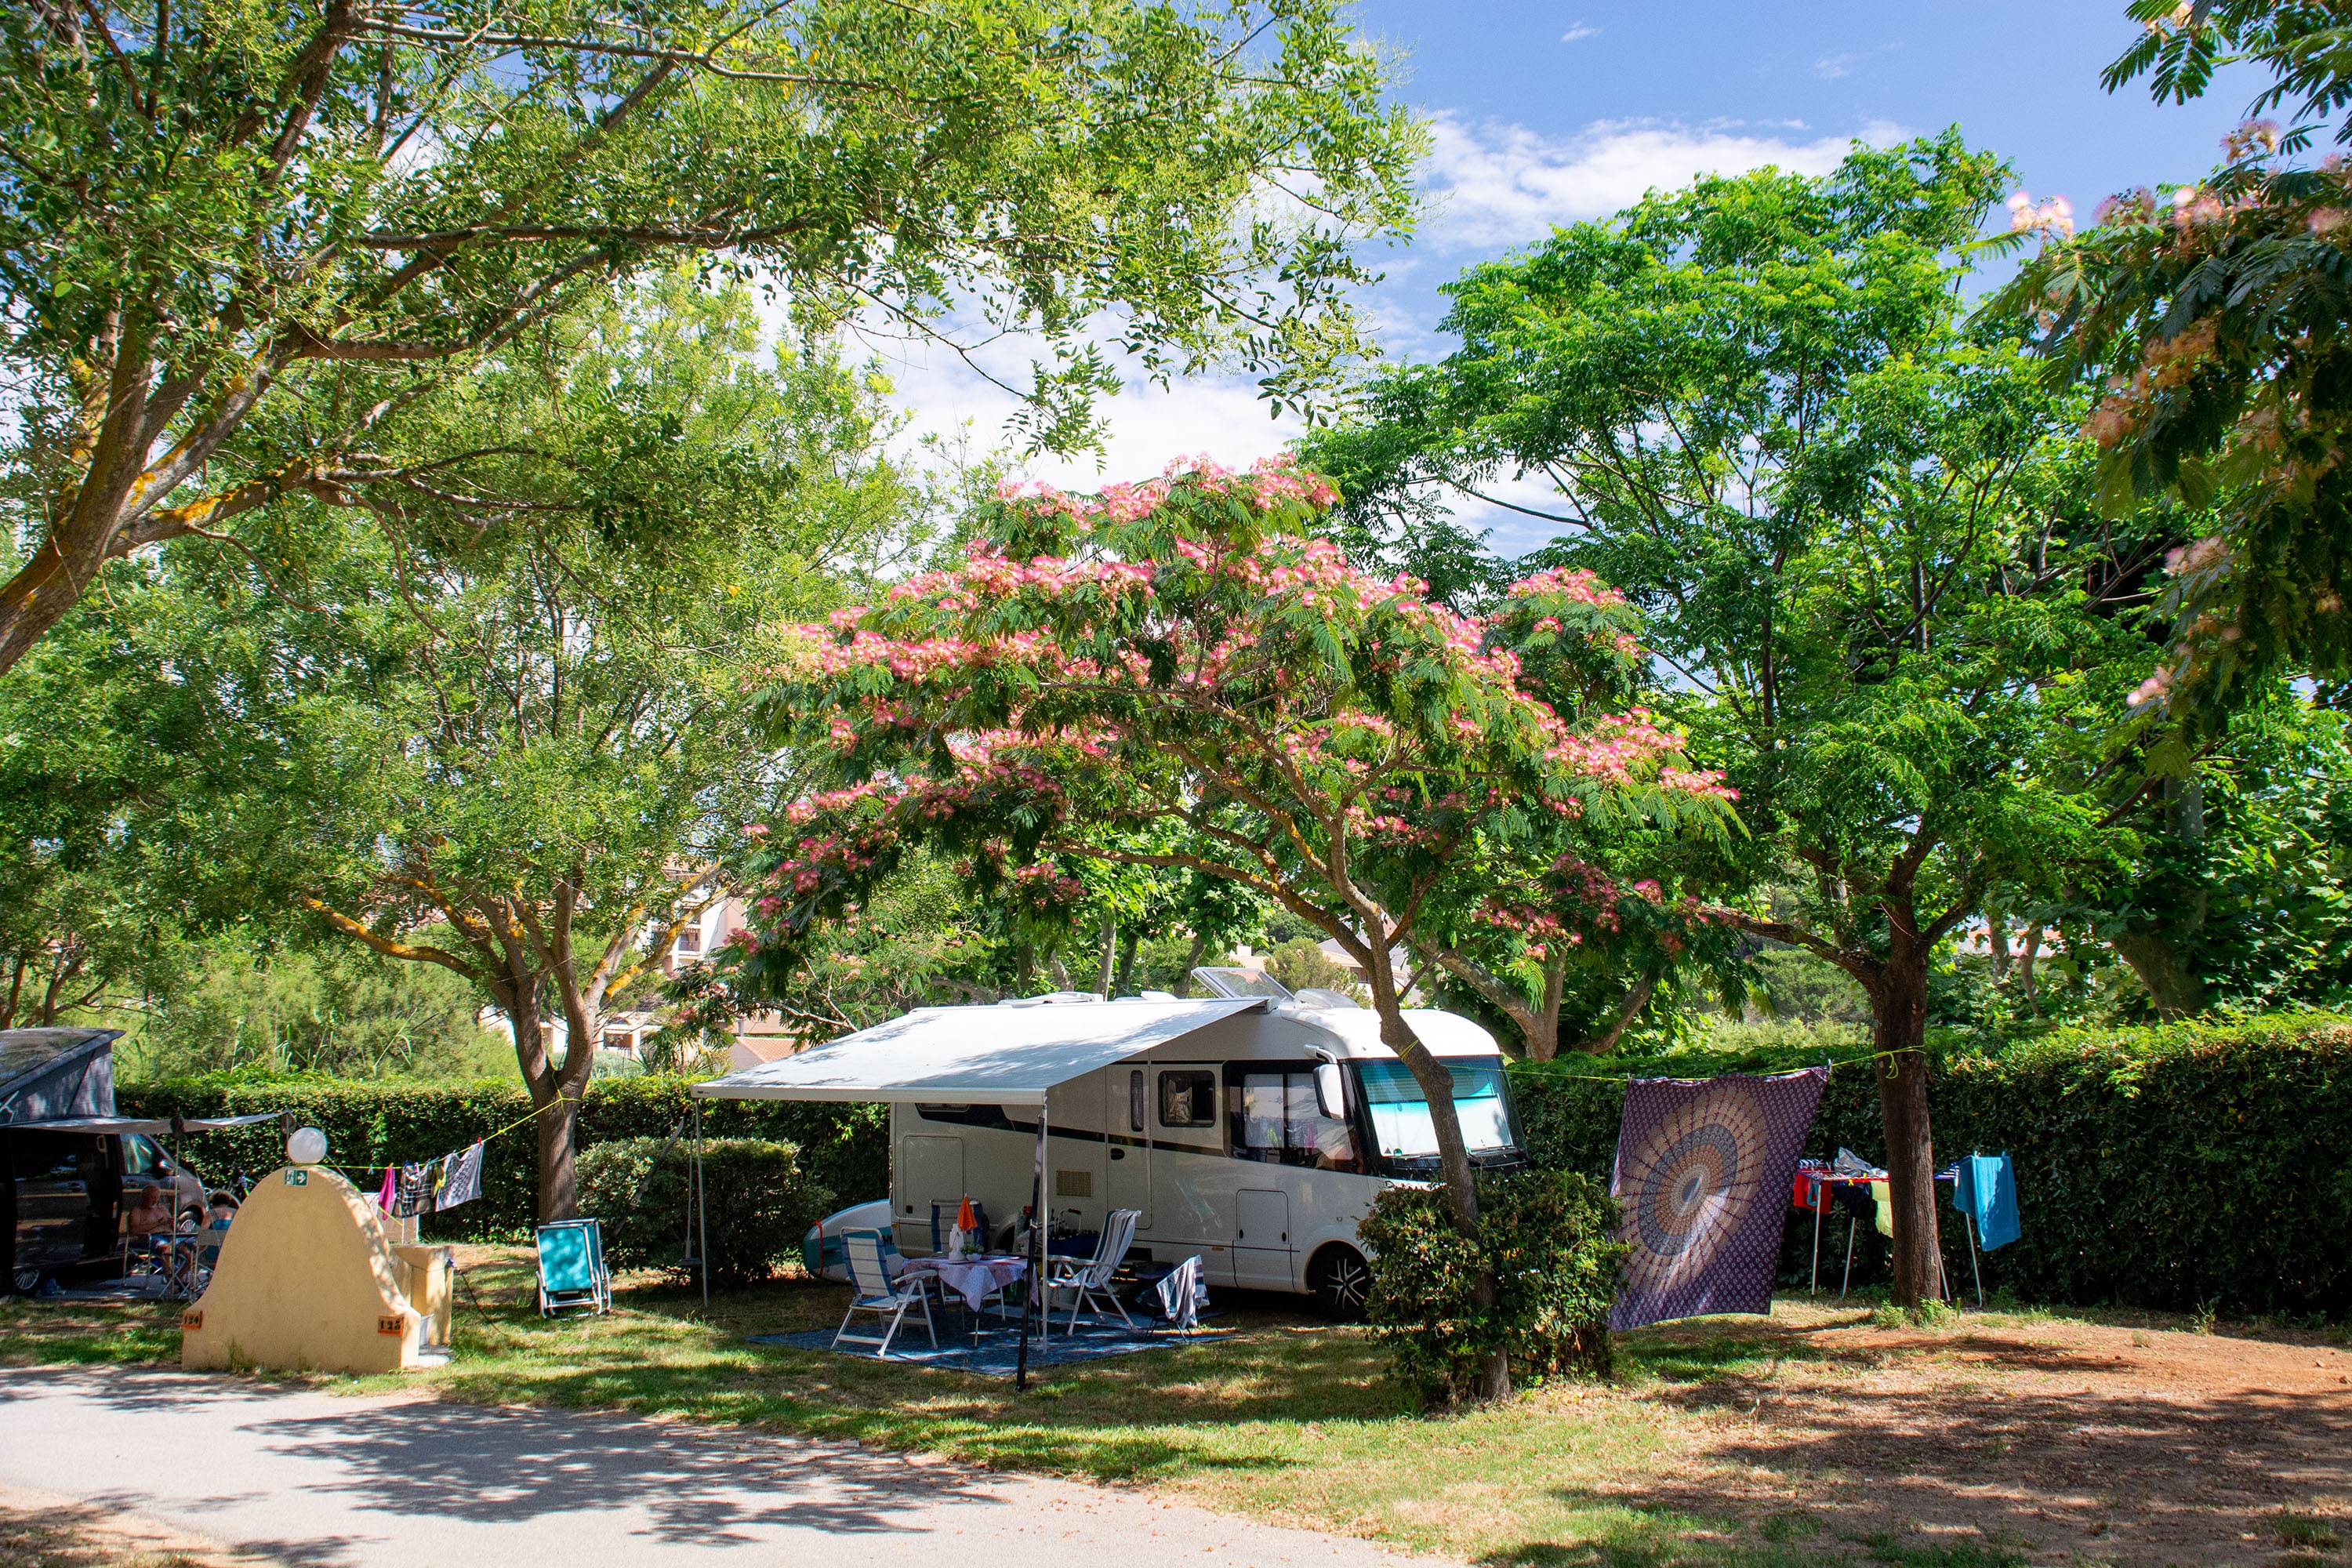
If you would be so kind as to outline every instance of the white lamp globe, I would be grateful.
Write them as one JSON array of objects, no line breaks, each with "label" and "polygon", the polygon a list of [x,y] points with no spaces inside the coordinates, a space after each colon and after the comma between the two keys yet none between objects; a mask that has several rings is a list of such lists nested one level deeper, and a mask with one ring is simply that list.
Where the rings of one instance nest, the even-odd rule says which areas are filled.
[{"label": "white lamp globe", "polygon": [[307,1166],[319,1163],[325,1159],[328,1150],[328,1142],[324,1132],[314,1127],[303,1127],[291,1133],[287,1141],[287,1153],[291,1163]]}]

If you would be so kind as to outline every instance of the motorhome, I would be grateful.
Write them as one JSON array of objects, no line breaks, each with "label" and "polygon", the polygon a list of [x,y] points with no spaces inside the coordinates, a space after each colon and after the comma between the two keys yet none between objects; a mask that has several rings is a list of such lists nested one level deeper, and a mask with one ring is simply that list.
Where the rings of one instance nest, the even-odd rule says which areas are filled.
[{"label": "motorhome", "polygon": [[[1417,1080],[1379,1037],[1378,1016],[1331,992],[1292,994],[1253,971],[1199,971],[1200,979],[1235,1005],[1203,1023],[1055,1083],[1046,1095],[1045,1205],[1058,1231],[1095,1230],[1118,1207],[1139,1212],[1131,1259],[1173,1261],[1198,1254],[1211,1283],[1309,1294],[1334,1317],[1360,1313],[1370,1282],[1356,1228],[1385,1186],[1439,1179],[1436,1142],[1429,1108]],[[1005,1247],[1035,1188],[1036,1105],[898,1098],[891,1104],[891,1219],[901,1252],[927,1256],[968,1196],[986,1210],[990,1243]],[[1502,1058],[1494,1038],[1475,1022],[1441,1010],[1410,1009],[1404,1015],[1419,1039],[1452,1070],[1455,1111],[1474,1163],[1486,1168],[1523,1166],[1526,1156]],[[982,1007],[926,1010],[947,1026],[961,1013],[969,1036],[1020,1034],[1007,1010],[1084,1008],[1115,1050],[1124,1014],[1142,1035],[1175,998],[1114,1001],[1067,995]]]}]

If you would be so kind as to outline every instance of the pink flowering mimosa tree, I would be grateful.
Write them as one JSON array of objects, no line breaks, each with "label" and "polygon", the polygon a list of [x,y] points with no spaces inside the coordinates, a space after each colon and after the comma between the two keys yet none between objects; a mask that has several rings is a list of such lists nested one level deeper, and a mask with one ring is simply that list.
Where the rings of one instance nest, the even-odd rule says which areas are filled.
[{"label": "pink flowering mimosa tree", "polygon": [[[1313,530],[1335,494],[1323,479],[1275,461],[1234,473],[1204,461],[1083,498],[1036,487],[1005,487],[960,564],[900,584],[881,602],[802,630],[764,698],[781,741],[830,756],[840,786],[802,800],[770,831],[751,868],[763,885],[741,972],[755,991],[762,962],[786,963],[796,933],[853,907],[915,842],[962,854],[982,888],[1032,902],[1077,896],[1070,870],[1088,859],[1190,869],[1253,889],[1328,932],[1360,967],[1381,1031],[1428,1098],[1454,1221],[1475,1229],[1477,1194],[1452,1101],[1452,1075],[1412,1032],[1396,959],[1472,849],[1548,841],[1562,821],[1596,832],[1622,816],[1711,819],[1721,811],[1717,781],[1675,768],[1675,742],[1643,712],[1572,699],[1617,691],[1637,654],[1628,609],[1587,574],[1549,574],[1518,585],[1493,618],[1467,618],[1427,600],[1418,582],[1368,576]],[[1494,1368],[1492,1392],[1507,1392],[1507,1369]]]}]

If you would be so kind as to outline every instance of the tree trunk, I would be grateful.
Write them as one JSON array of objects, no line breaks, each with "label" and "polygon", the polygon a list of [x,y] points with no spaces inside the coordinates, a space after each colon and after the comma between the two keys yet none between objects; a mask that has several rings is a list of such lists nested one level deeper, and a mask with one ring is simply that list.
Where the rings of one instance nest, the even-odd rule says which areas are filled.
[{"label": "tree trunk", "polygon": [[[1466,1238],[1477,1236],[1478,1206],[1475,1169],[1468,1157],[1454,1100],[1451,1070],[1426,1048],[1402,1016],[1385,952],[1375,960],[1375,973],[1368,974],[1383,1041],[1405,1065],[1422,1089],[1430,1111],[1445,1188],[1456,1229]],[[1509,1399],[1511,1384],[1507,1352],[1499,1351],[1488,1358],[1484,1373],[1484,1396],[1490,1400]],[[1482,1270],[1474,1284],[1474,1300],[1483,1309],[1492,1309],[1497,1297],[1493,1273]]]},{"label": "tree trunk", "polygon": [[550,1088],[542,1100],[541,1089],[534,1088],[534,1100],[547,1106],[533,1122],[537,1133],[538,1215],[541,1224],[578,1218],[574,1141],[579,1105],[575,1099],[563,1096],[559,1089]]},{"label": "tree trunk", "polygon": [[1653,997],[1659,977],[1657,969],[1646,969],[1628,991],[1608,1028],[1581,1044],[1579,1048],[1585,1054],[1605,1056],[1613,1051],[1626,1030]]},{"label": "tree trunk", "polygon": [[1874,1050],[1882,1054],[1875,1059],[1893,1217],[1894,1296],[1898,1304],[1911,1309],[1941,1289],[1941,1253],[1933,1181],[1934,1163],[1927,1058],[1923,1049],[1927,995],[1927,949],[1897,934],[1894,952],[1869,987],[1873,1005]]},{"label": "tree trunk", "polygon": [[1139,945],[1139,931],[1130,926],[1121,935],[1119,957],[1114,982],[1113,994],[1125,994],[1129,993],[1134,966]]},{"label": "tree trunk", "polygon": [[1206,950],[1207,939],[1196,931],[1192,936],[1183,972],[1172,988],[1174,994],[1181,998],[1189,998],[1192,993],[1193,984],[1192,971],[1199,966]]},{"label": "tree trunk", "polygon": [[1103,919],[1098,956],[1097,977],[1094,991],[1107,998],[1116,994],[1115,984],[1118,931],[1116,919],[1107,913]]},{"label": "tree trunk", "polygon": [[2159,934],[2135,932],[2126,930],[2110,936],[2108,942],[2132,970],[2147,993],[2160,1018],[2168,1022],[2200,1014],[2206,1007],[2206,985],[2198,970],[2179,944]]}]

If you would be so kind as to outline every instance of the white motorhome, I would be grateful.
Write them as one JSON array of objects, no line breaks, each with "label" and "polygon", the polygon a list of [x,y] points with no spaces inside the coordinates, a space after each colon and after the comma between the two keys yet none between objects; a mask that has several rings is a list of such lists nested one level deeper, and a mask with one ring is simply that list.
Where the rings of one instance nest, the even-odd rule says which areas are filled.
[{"label": "white motorhome", "polygon": [[[1139,1211],[1131,1259],[1173,1261],[1198,1254],[1210,1283],[1310,1294],[1334,1317],[1358,1314],[1370,1282],[1355,1233],[1377,1193],[1395,1182],[1437,1179],[1436,1144],[1425,1098],[1406,1068],[1380,1039],[1377,1016],[1330,992],[1293,994],[1262,976],[1238,970],[1198,972],[1213,989],[1249,1005],[1057,1082],[1046,1093],[1045,1204],[1062,1230],[1094,1230],[1115,1207]],[[1015,1218],[1030,1205],[1038,1157],[1036,1104],[897,1098],[890,1106],[891,1212],[899,1250],[912,1257],[933,1251],[936,1213],[949,1226],[966,1195],[985,1206],[992,1244],[1009,1245]],[[1502,1058],[1492,1036],[1473,1021],[1441,1010],[1406,1012],[1418,1038],[1452,1068],[1456,1113],[1474,1161],[1482,1166],[1520,1166],[1526,1159]],[[1143,1026],[1175,999],[1118,1001],[1068,995],[982,1007],[926,1010],[944,1022],[961,1013],[973,1037],[1003,1032],[1013,1009],[1085,1009],[1105,1041],[1117,1042],[1122,1014]]]}]

